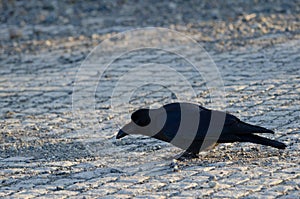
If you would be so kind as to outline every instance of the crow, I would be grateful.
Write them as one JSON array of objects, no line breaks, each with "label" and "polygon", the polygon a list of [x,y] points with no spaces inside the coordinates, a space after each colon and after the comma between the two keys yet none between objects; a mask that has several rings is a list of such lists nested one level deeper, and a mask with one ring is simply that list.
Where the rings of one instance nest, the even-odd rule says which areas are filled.
[{"label": "crow", "polygon": [[140,109],[134,112],[131,116],[131,121],[118,131],[116,139],[122,138],[129,134],[139,134],[149,136],[172,144],[184,150],[183,156],[196,157],[199,152],[214,147],[217,143],[249,142],[274,147],[280,149],[285,149],[286,145],[280,142],[256,135],[255,133],[259,134],[266,133],[274,134],[274,131],[262,127],[249,124],[242,121],[233,115],[225,112],[208,109],[197,104],[189,103],[172,103],[163,106],[157,109]]}]

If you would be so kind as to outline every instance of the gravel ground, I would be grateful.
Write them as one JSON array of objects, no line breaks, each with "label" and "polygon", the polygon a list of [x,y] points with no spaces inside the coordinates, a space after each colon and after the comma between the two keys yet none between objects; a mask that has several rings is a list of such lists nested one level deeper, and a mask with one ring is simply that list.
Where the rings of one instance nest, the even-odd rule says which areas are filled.
[{"label": "gravel ground", "polygon": [[[159,1],[151,3],[143,1],[12,1],[0,0],[0,75],[0,127],[0,197],[15,198],[53,197],[62,198],[92,198],[96,197],[117,198],[147,197],[158,198],[186,198],[190,197],[211,198],[225,197],[236,198],[298,198],[300,190],[299,144],[300,70],[299,62],[300,46],[300,2],[296,1]],[[203,46],[217,65],[224,83],[226,94],[226,110],[249,122],[267,127],[276,131],[275,138],[289,145],[285,151],[245,143],[223,144],[208,152],[200,154],[200,158],[182,162],[177,162],[172,159],[182,151],[165,143],[140,136],[132,136],[119,141],[114,139],[118,127],[112,122],[117,116],[107,114],[109,95],[106,91],[113,87],[122,74],[122,70],[130,63],[144,64],[155,60],[159,63],[171,64],[189,80],[197,95],[193,101],[212,108],[210,95],[206,88],[206,82],[194,73],[189,65],[170,53],[146,51],[132,52],[116,60],[107,72],[103,81],[104,86],[96,88],[96,111],[99,116],[99,130],[92,129],[88,115],[79,121],[74,119],[72,109],[72,97],[74,85],[79,67],[90,51],[102,41],[120,32],[150,26],[165,27],[189,35]],[[135,92],[135,97],[131,102],[132,106],[149,105],[156,103],[162,104],[174,100],[172,94],[163,88],[153,85]],[[190,48],[191,57],[197,57],[195,50]],[[96,78],[87,74],[88,82]],[[159,78],[163,75],[158,72],[152,75]],[[120,41],[128,42],[127,37]],[[121,119],[120,123],[125,123],[125,119]]]}]

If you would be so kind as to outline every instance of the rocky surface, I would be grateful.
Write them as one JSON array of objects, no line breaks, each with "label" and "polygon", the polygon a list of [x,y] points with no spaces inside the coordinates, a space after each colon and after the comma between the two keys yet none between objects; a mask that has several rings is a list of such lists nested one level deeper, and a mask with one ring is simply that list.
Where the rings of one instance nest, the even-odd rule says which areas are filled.
[{"label": "rocky surface", "polygon": [[[298,198],[300,190],[299,144],[300,70],[299,62],[300,48],[299,32],[300,6],[299,1],[228,1],[221,3],[217,1],[160,1],[150,4],[143,1],[40,1],[2,1],[0,20],[0,96],[0,132],[0,197],[23,198],[45,197],[72,198],[92,198],[96,197],[113,198],[149,197],[156,198],[186,198],[190,197],[211,198],[225,197],[238,198]],[[87,77],[88,84],[98,78],[97,74],[88,76],[78,70],[90,51],[102,41],[115,35],[120,32],[148,26],[158,26],[176,30],[195,39],[206,49],[218,68],[224,84],[225,94],[226,110],[251,123],[261,125],[276,131],[275,135],[271,137],[286,143],[288,147],[284,151],[246,143],[222,144],[207,152],[201,153],[199,158],[182,162],[173,160],[182,151],[165,143],[140,136],[130,136],[120,141],[113,139],[119,126],[125,123],[127,119],[110,113],[110,93],[118,80],[131,65],[146,64],[152,62],[170,65],[189,81],[196,94],[192,101],[211,108],[215,108],[205,80],[195,72],[191,66],[174,54],[155,50],[142,50],[131,52],[115,60],[95,89],[96,129],[88,114],[76,119],[72,105],[72,98],[78,77]],[[166,103],[176,100],[172,92],[158,85],[149,85],[135,91],[130,103],[133,108]],[[158,79],[165,77],[161,71],[154,71],[152,76]],[[198,58],[195,49],[190,49],[189,53],[192,58]],[[125,37],[121,41],[125,43],[129,40]],[[187,93],[182,86],[182,94]],[[123,114],[130,115],[130,111]]]}]

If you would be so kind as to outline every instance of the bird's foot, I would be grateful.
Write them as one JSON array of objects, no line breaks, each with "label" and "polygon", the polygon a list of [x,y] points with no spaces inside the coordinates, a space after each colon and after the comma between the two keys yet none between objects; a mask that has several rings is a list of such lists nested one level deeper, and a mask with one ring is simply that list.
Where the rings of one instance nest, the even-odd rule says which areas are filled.
[{"label": "bird's foot", "polygon": [[177,155],[179,156],[175,158],[179,161],[183,161],[196,158],[200,157],[196,154],[192,152],[184,151],[186,152],[181,153],[183,154]]}]

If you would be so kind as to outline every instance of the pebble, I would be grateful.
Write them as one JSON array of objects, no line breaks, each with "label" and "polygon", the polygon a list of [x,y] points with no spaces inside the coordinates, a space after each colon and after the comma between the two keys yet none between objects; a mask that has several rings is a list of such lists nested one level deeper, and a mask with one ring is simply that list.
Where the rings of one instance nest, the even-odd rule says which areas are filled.
[{"label": "pebble", "polygon": [[23,33],[21,29],[17,28],[10,28],[9,31],[9,35],[10,39],[17,39],[22,37],[23,35]]},{"label": "pebble", "polygon": [[215,188],[217,186],[217,182],[210,181],[208,184],[210,188]]}]

